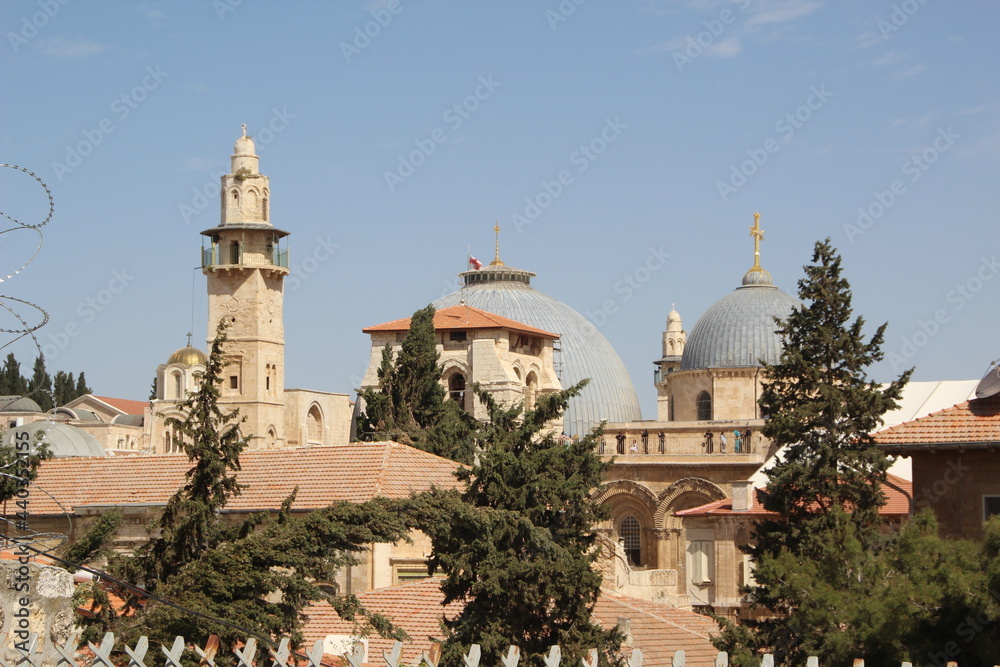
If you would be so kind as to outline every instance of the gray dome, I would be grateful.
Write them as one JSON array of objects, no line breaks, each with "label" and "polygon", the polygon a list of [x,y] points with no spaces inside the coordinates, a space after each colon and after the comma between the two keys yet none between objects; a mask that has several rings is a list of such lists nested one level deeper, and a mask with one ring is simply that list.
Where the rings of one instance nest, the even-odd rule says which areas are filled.
[{"label": "gray dome", "polygon": [[0,396],[0,412],[44,412],[37,402],[29,398],[15,395],[10,396]]},{"label": "gray dome", "polygon": [[564,431],[571,435],[584,435],[603,420],[611,422],[627,422],[641,419],[641,412],[635,389],[624,365],[612,346],[594,326],[572,308],[530,286],[530,279],[534,273],[502,265],[492,265],[479,270],[462,273],[466,286],[432,303],[438,309],[461,303],[555,333],[560,334],[561,352],[556,352],[554,359],[563,388],[567,388],[586,378],[592,380],[579,396],[571,400],[564,416]]},{"label": "gray dome", "polygon": [[58,458],[69,457],[103,457],[108,455],[105,450],[92,435],[76,427],[67,424],[49,421],[39,421],[20,426],[15,429],[9,429],[3,437],[3,443],[10,447],[13,442],[14,432],[21,433],[27,432],[33,449],[37,439],[36,433],[42,432],[41,441],[47,444],[54,457]]},{"label": "gray dome", "polygon": [[782,349],[780,336],[775,333],[776,325],[773,318],[786,319],[794,307],[801,305],[798,300],[784,293],[771,284],[769,273],[751,270],[744,278],[743,285],[714,304],[698,321],[687,339],[681,362],[681,370],[711,368],[748,367],[759,366],[761,359],[768,363],[778,363]]}]

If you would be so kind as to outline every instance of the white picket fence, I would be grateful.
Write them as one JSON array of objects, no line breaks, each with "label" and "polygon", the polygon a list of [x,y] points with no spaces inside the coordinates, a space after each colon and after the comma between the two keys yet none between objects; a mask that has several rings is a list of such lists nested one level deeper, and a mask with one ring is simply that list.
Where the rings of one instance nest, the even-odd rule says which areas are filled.
[{"label": "white picket fence", "polygon": [[[37,634],[33,632],[20,651],[20,658],[11,663],[0,657],[0,667],[42,667],[46,664],[53,664],[57,667],[117,667],[112,658],[116,642],[114,634],[108,632],[98,646],[88,641],[86,647],[78,645],[79,634],[75,633],[62,645],[54,645],[57,661],[44,660]],[[261,652],[257,639],[249,638],[244,646],[233,651],[238,667],[330,667],[330,663],[322,663],[324,641],[318,639],[307,653],[292,653],[289,638],[282,639],[276,648],[268,646]],[[120,648],[129,658],[128,667],[149,667],[146,662],[150,647],[150,641],[144,636],[132,647],[125,645]],[[170,647],[159,647],[165,659],[165,667],[183,667],[181,657],[188,645],[179,635]],[[212,638],[204,649],[197,646],[190,647],[200,656],[201,667],[216,667],[217,638]],[[345,653],[346,667],[362,667],[365,662],[366,648],[358,641],[351,652]],[[397,641],[390,651],[383,651],[382,658],[386,667],[401,667],[402,643]],[[480,645],[472,645],[463,657],[464,667],[478,667],[482,656]],[[506,654],[499,656],[503,667],[517,667],[520,657],[520,649],[510,645]],[[552,646],[544,659],[545,667],[559,667],[562,659],[560,646]],[[438,667],[439,652],[421,653],[417,667]],[[628,667],[643,667],[643,651],[635,647],[627,659]],[[591,649],[587,657],[581,660],[581,667],[598,667],[598,650]],[[672,659],[672,667],[684,667],[686,663],[685,651],[676,650]],[[714,663],[715,667],[728,667],[729,660],[727,653],[719,652]],[[775,667],[774,658],[770,654],[762,656],[760,667]],[[809,657],[805,667],[820,667],[817,657]],[[864,659],[856,659],[853,667],[865,667]],[[946,667],[957,667],[957,662],[948,662]],[[912,667],[911,663],[903,662],[900,667]]]}]

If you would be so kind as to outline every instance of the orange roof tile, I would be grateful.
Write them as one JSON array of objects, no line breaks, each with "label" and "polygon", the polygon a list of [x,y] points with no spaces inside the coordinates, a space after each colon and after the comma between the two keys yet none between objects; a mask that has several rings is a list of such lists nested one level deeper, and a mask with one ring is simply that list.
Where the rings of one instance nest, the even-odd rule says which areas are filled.
[{"label": "orange roof tile", "polygon": [[[630,618],[634,647],[642,648],[645,667],[670,667],[675,650],[684,649],[688,666],[713,666],[717,651],[711,646],[710,635],[719,631],[715,622],[704,616],[662,604],[602,591],[593,613],[594,620],[606,629],[616,626],[619,618]],[[423,651],[429,651],[433,638],[441,638],[440,620],[443,615],[454,616],[461,610],[461,603],[455,602],[444,608],[438,580],[428,579],[417,582],[358,594],[358,599],[367,610],[384,614],[412,638],[403,644],[402,663],[414,665]],[[351,635],[355,630],[355,623],[342,620],[327,602],[312,604],[305,612],[307,619],[302,631],[309,644],[330,634]],[[374,657],[391,648],[393,641],[376,636],[369,637],[368,661],[377,662]]]},{"label": "orange roof tile", "polygon": [[[240,455],[241,469],[236,476],[240,483],[248,485],[240,495],[229,501],[225,511],[244,511],[275,508],[298,486],[294,509],[315,509],[339,500],[362,502],[377,496],[403,499],[412,490],[426,489],[433,485],[444,488],[456,488],[458,483],[452,473],[460,464],[392,441],[270,450],[249,450]],[[165,502],[184,482],[184,474],[193,466],[185,455],[168,455],[95,458],[57,458],[43,462],[33,486],[40,490],[31,494],[31,513],[39,515],[61,514],[60,505],[68,510],[79,505],[121,505]]]},{"label": "orange roof tile", "polygon": [[893,451],[912,449],[930,449],[936,447],[979,447],[1000,449],[1000,395],[987,398],[970,400],[912,421],[897,425],[874,434],[874,439],[882,449]]},{"label": "orange roof tile", "polygon": [[[904,517],[909,515],[910,503],[912,496],[912,482],[891,474],[887,474],[887,483],[881,488],[886,496],[886,502],[880,510],[880,515],[884,517]],[[736,515],[758,517],[777,516],[777,513],[765,510],[760,504],[756,491],[752,496],[752,504],[749,510],[735,512],[732,508],[732,498],[726,498],[696,507],[675,512],[675,516],[688,517],[702,517]]]},{"label": "orange roof tile", "polygon": [[[456,305],[436,311],[434,317],[434,327],[436,331],[475,329],[504,329],[520,333],[526,333],[542,337],[555,339],[560,338],[559,334],[552,333],[505,317],[465,305]],[[363,333],[409,331],[411,318],[404,318],[362,329]]]},{"label": "orange roof tile", "polygon": [[133,415],[142,415],[148,404],[148,402],[92,395],[93,397],[126,414]]}]

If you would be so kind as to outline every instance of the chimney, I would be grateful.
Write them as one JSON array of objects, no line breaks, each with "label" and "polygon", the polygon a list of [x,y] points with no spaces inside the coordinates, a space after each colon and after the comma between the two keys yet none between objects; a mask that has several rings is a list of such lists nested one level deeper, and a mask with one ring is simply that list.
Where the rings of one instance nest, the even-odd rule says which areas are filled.
[{"label": "chimney", "polygon": [[732,510],[735,512],[745,512],[751,510],[753,503],[753,495],[755,491],[752,481],[748,480],[731,481],[732,491]]}]

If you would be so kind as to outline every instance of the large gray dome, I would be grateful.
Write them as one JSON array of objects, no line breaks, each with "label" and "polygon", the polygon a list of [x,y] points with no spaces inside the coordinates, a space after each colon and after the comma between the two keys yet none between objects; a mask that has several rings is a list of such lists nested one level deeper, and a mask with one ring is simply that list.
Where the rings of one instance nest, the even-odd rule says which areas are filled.
[{"label": "large gray dome", "polygon": [[794,307],[801,305],[798,300],[782,292],[771,283],[770,275],[766,271],[755,267],[744,276],[743,285],[714,304],[698,321],[687,339],[681,362],[681,370],[760,366],[760,359],[771,364],[779,362],[782,347],[780,336],[775,332],[776,326],[773,318],[786,319]]},{"label": "large gray dome", "polygon": [[531,287],[529,279],[536,274],[500,264],[461,274],[466,286],[435,301],[433,305],[439,309],[459,304],[463,299],[465,304],[561,335],[561,351],[555,354],[556,369],[564,389],[586,378],[592,380],[579,396],[571,400],[564,416],[564,430],[571,435],[583,435],[604,420],[611,422],[627,422],[641,419],[641,413],[636,393],[625,366],[611,345],[593,325],[569,306]]}]

